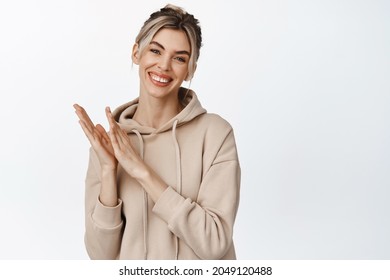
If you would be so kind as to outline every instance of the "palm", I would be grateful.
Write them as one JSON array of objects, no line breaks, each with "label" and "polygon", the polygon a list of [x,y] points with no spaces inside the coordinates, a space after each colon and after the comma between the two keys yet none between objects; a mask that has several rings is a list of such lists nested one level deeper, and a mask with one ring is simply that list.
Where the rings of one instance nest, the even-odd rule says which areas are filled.
[{"label": "palm", "polygon": [[93,140],[91,144],[93,148],[98,155],[99,160],[101,164],[101,165],[112,166],[112,167],[116,166],[117,162],[116,158],[115,157],[114,150],[107,132],[106,133],[105,129],[99,124],[95,126],[93,136]]},{"label": "palm", "polygon": [[99,124],[95,126],[84,109],[78,105],[73,105],[80,120],[79,122],[91,145],[93,149],[97,155],[100,163],[102,167],[115,168],[117,164],[117,161],[114,154],[114,150],[109,136],[105,129]]}]

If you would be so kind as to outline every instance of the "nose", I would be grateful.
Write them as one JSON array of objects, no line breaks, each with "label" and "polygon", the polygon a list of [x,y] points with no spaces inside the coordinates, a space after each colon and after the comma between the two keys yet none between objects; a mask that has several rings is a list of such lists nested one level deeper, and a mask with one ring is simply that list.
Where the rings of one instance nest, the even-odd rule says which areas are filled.
[{"label": "nose", "polygon": [[171,66],[171,61],[169,57],[167,56],[160,56],[160,58],[158,62],[158,68],[164,71],[169,71]]}]

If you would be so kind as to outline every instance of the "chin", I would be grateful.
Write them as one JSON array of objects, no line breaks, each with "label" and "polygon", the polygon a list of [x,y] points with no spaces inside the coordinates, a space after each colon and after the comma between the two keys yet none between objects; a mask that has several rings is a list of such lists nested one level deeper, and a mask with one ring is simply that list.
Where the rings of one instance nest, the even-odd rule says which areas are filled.
[{"label": "chin", "polygon": [[159,87],[152,86],[147,89],[148,94],[156,98],[162,98],[170,96],[178,93],[180,86],[176,87],[163,87],[159,88]]}]

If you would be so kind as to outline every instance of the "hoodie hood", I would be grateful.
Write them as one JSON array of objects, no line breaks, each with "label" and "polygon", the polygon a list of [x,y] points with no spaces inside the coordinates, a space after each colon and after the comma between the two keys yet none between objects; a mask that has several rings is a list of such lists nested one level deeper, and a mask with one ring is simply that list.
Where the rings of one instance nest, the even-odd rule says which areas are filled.
[{"label": "hoodie hood", "polygon": [[206,111],[201,105],[194,91],[186,88],[181,87],[179,91],[179,98],[184,108],[181,112],[160,127],[156,128],[145,126],[143,126],[134,120],[133,121],[133,116],[137,109],[138,108],[139,98],[134,99],[134,100],[124,104],[114,110],[113,115],[115,119],[126,132],[130,133],[135,130],[142,134],[155,134],[159,133],[164,132],[173,128],[174,124],[178,127],[190,121],[200,115],[206,113]]}]

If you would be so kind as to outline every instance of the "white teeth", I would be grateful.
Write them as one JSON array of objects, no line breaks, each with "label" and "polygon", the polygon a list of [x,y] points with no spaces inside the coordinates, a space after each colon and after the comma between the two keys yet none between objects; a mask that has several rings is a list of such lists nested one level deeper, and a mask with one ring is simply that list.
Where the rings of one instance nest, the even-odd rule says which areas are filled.
[{"label": "white teeth", "polygon": [[156,81],[163,83],[167,83],[170,81],[167,79],[163,78],[156,75],[151,74],[151,78]]}]

